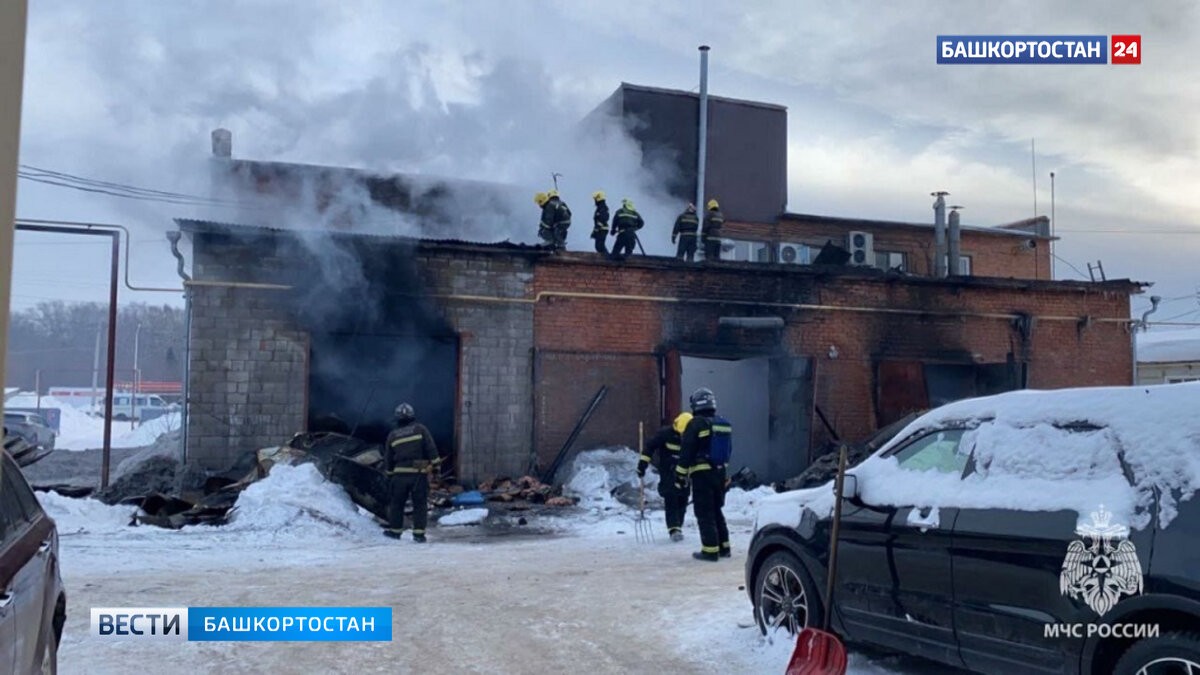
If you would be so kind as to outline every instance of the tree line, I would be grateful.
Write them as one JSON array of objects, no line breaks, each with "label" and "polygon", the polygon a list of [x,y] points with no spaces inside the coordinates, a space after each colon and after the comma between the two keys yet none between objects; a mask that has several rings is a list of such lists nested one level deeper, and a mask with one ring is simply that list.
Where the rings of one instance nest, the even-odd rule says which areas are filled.
[{"label": "tree line", "polygon": [[[98,384],[104,386],[107,348],[108,311],[106,304],[54,301],[48,301],[10,315],[6,368],[6,386],[32,391],[39,378],[43,395],[52,386],[86,387],[92,384],[94,356],[98,338],[100,353]],[[132,303],[118,307],[116,342],[116,381],[133,381],[135,337],[137,335],[138,368],[143,381],[182,381],[185,358],[185,318],[183,308],[142,303]]]}]

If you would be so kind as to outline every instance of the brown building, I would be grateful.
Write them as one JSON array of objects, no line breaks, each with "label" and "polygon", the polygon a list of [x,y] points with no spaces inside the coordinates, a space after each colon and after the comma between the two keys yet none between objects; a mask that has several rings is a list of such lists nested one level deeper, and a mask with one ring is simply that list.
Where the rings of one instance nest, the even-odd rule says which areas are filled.
[{"label": "brown building", "polygon": [[[786,111],[777,106],[713,98],[708,187],[727,206],[726,259],[697,265],[662,257],[635,257],[618,264],[591,253],[553,254],[539,246],[362,234],[358,215],[327,198],[265,227],[178,220],[192,244],[186,442],[188,457],[211,469],[224,468],[243,452],[279,443],[296,431],[342,424],[364,438],[382,439],[398,401],[411,401],[465,481],[547,468],[594,396],[607,392],[574,448],[636,444],[638,422],[652,431],[679,411],[694,387],[709,386],[735,429],[735,466],[748,466],[767,481],[787,478],[804,468],[831,433],[854,440],[913,411],[967,397],[1017,389],[1126,384],[1131,380],[1130,295],[1142,291],[1133,281],[1073,282],[1051,280],[1048,223],[1043,217],[992,228],[961,226],[961,268],[940,279],[932,273],[937,256],[932,225],[786,213]],[[429,223],[423,235],[469,237],[453,182],[427,187],[406,179],[343,170],[231,160],[228,137],[214,137],[214,186],[256,193],[370,194],[370,201]],[[620,114],[648,154],[689,166],[687,128],[698,111],[695,95],[624,85],[594,115]],[[748,199],[736,188],[749,171],[747,190],[767,190]]]}]

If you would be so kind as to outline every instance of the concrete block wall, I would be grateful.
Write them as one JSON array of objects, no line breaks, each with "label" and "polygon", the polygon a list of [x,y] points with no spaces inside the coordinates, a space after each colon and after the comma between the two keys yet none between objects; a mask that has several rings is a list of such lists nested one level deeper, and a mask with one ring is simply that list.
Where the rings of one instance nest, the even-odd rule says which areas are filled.
[{"label": "concrete block wall", "polygon": [[219,287],[195,286],[190,287],[192,316],[188,381],[189,396],[187,458],[208,470],[223,471],[245,452],[286,442],[292,435],[304,429],[306,408],[308,343],[307,334],[295,328],[281,301],[280,291]]},{"label": "concrete block wall", "polygon": [[[417,258],[429,292],[435,296],[435,304],[459,336],[458,476],[470,482],[497,475],[519,476],[528,471],[532,439],[532,397],[533,304],[526,302],[533,276],[532,263],[523,257],[493,253],[470,253],[459,250],[431,247],[423,249]],[[501,301],[478,301],[471,297],[494,298]]]}]

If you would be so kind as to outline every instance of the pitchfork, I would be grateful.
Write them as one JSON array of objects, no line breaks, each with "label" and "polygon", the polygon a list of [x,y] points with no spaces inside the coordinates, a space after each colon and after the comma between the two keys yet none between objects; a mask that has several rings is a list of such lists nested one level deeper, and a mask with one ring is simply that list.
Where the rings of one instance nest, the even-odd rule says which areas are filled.
[{"label": "pitchfork", "polygon": [[[639,513],[635,520],[635,534],[637,542],[642,543],[653,543],[654,539],[652,526],[649,519],[647,519],[646,514],[645,484],[644,477],[639,477]],[[638,445],[639,457],[644,454],[644,426],[642,422],[639,422],[639,440]]]}]

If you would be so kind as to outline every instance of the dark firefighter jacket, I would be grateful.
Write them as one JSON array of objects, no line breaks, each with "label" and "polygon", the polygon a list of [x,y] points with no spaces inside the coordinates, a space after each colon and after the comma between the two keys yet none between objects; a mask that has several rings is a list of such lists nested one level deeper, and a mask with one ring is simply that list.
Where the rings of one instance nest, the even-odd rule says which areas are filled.
[{"label": "dark firefighter jacket", "polygon": [[602,201],[596,202],[594,217],[594,225],[593,234],[606,234],[609,229],[608,223],[609,219],[609,209],[606,201]]},{"label": "dark firefighter jacket", "polygon": [[552,229],[556,226],[569,227],[571,223],[571,212],[569,208],[559,197],[552,197],[543,205],[540,227],[547,229]]},{"label": "dark firefighter jacket", "polygon": [[719,209],[708,210],[705,214],[702,233],[705,238],[715,238],[720,236],[722,227],[725,221],[723,214]]},{"label": "dark firefighter jacket", "polygon": [[428,473],[434,470],[441,462],[436,445],[426,426],[414,421],[393,429],[387,437],[383,454],[385,472],[389,474],[403,474]]},{"label": "dark firefighter jacket", "polygon": [[642,217],[634,210],[623,207],[619,208],[613,217],[612,227],[615,232],[619,233],[628,230],[640,230],[644,224]]},{"label": "dark firefighter jacket", "polygon": [[690,212],[686,211],[680,214],[675,222],[672,234],[676,235],[695,236],[699,225],[699,220],[695,212]]},{"label": "dark firefighter jacket", "polygon": [[[681,437],[670,424],[661,428],[647,443],[644,449],[644,454],[640,456],[637,468],[639,474],[644,473],[648,464],[653,462],[662,480],[670,480],[678,460],[681,447]],[[657,452],[657,462],[653,461]]]},{"label": "dark firefighter jacket", "polygon": [[708,470],[714,468],[710,462],[709,450],[714,426],[714,411],[701,411],[696,414],[686,427],[682,435],[679,462],[676,468],[677,476],[686,477],[698,471]]}]

